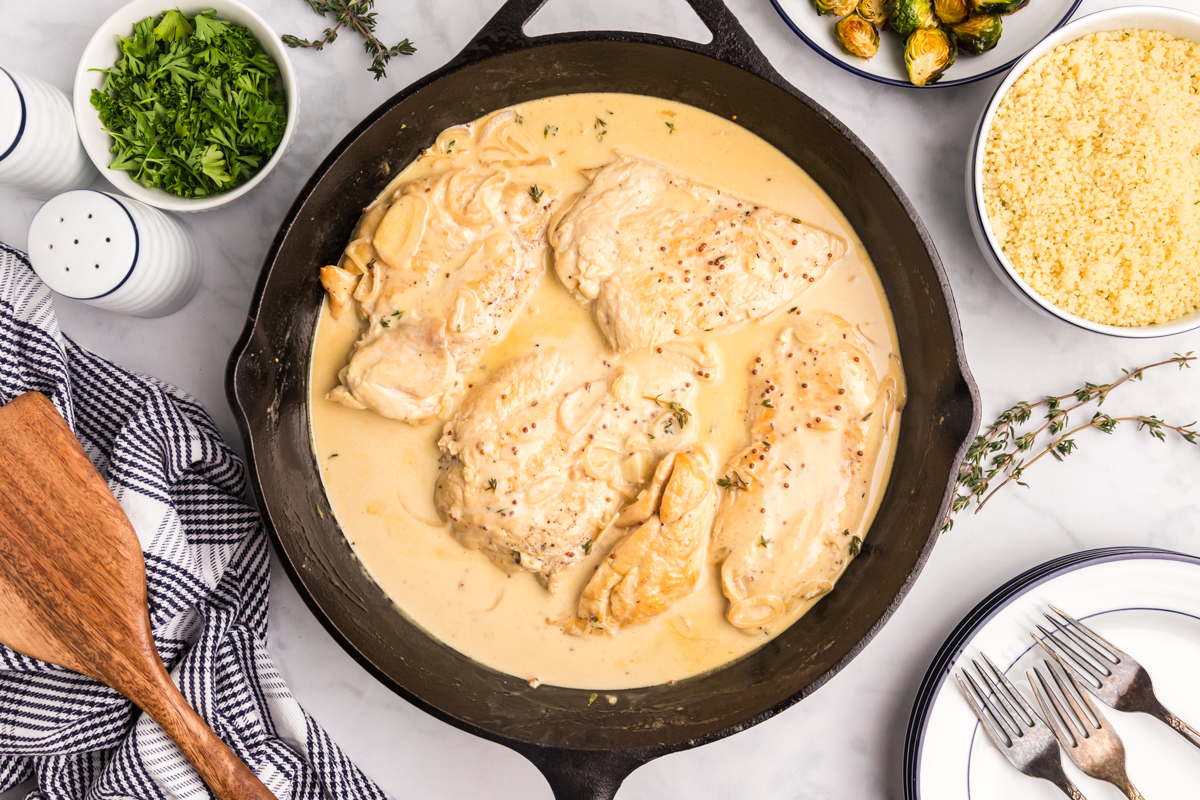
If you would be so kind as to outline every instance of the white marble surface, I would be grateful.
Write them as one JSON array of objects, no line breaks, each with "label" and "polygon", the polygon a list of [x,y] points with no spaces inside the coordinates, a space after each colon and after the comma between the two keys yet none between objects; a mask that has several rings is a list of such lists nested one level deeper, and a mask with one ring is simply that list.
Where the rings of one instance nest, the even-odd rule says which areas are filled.
[{"label": "white marble surface", "polygon": [[[918,683],[937,647],[963,614],[989,591],[1018,572],[1055,556],[1099,546],[1143,544],[1200,554],[1200,449],[1175,441],[1160,444],[1127,428],[1110,437],[1090,435],[1067,464],[1040,464],[1029,476],[1031,487],[999,496],[979,517],[965,518],[939,543],[921,578],[892,621],[851,665],[809,699],[760,726],[706,747],[662,758],[633,773],[620,793],[623,800],[685,798],[900,798],[904,731]],[[732,9],[782,74],[837,115],[876,152],[915,204],[938,245],[958,302],[969,360],[990,417],[1014,401],[1114,377],[1119,370],[1200,346],[1198,333],[1140,343],[1103,338],[1037,316],[1012,297],[987,268],[969,232],[961,185],[969,133],[998,79],[938,92],[878,87],[847,74],[812,52],[784,26],[766,0],[731,0]],[[293,52],[303,94],[301,129],[290,156],[251,199],[189,219],[206,255],[202,288],[190,306],[166,319],[146,320],[106,313],[65,299],[56,302],[63,329],[81,344],[122,365],[173,382],[200,398],[231,442],[239,438],[222,389],[226,358],[243,324],[255,280],[272,236],[299,188],[331,147],[364,116],[393,93],[444,63],[464,45],[502,0],[381,0],[379,7],[383,39],[413,38],[419,54],[394,62],[385,81],[372,82],[358,42],[348,36],[322,53]],[[549,798],[547,785],[522,757],[430,718],[384,688],[341,651],[303,604],[282,572],[275,570],[269,645],[299,699],[373,779],[395,798]],[[92,32],[123,0],[58,0],[52,4],[5,2],[6,35],[0,65],[30,73],[69,91],[77,58]],[[588,28],[624,28],[706,39],[707,34],[682,0],[550,0],[530,32]],[[1113,411],[1152,413],[1183,423],[1200,416],[1200,370],[1156,374],[1109,400]],[[301,0],[249,0],[278,31],[314,36],[324,25]],[[37,202],[0,189],[0,240],[22,249]],[[1113,0],[1085,0],[1080,13],[1121,4]],[[1117,793],[1095,784],[1088,797],[1116,800]],[[1157,0],[1156,4],[1190,7],[1196,0]]]}]

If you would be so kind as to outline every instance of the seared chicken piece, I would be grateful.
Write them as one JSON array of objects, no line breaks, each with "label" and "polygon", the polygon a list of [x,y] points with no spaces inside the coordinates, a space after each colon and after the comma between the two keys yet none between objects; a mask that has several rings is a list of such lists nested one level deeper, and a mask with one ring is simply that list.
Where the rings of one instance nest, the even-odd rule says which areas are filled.
[{"label": "seared chicken piece", "polygon": [[680,337],[767,315],[819,279],[846,251],[840,238],[691,179],[649,161],[622,156],[596,172],[589,187],[576,198],[549,233],[559,279],[581,302],[592,303],[595,319],[611,346],[620,352],[649,347]]},{"label": "seared chicken piece", "polygon": [[[464,388],[463,377],[474,368],[483,349],[504,338],[539,282],[544,271],[546,248],[544,233],[553,203],[553,191],[513,182],[505,168],[474,166],[443,171],[400,186],[382,215],[375,211],[377,226],[347,247],[342,266],[325,266],[320,274],[336,318],[355,302],[367,325],[329,398],[354,408],[368,408],[388,418],[417,422],[445,414]],[[480,146],[486,145],[499,135],[492,125]],[[438,146],[454,148],[455,139]]]},{"label": "seared chicken piece", "polygon": [[626,503],[636,495],[664,454],[688,445],[696,439],[690,413],[699,382],[714,369],[666,347],[663,354],[637,353],[608,368],[584,365],[592,373],[584,378],[555,354],[538,354],[514,361],[499,370],[488,383],[473,390],[446,425],[439,445],[443,453],[435,497],[436,508],[450,523],[453,534],[466,546],[482,550],[505,570],[529,569],[550,583],[557,572],[586,558],[595,540]]},{"label": "seared chicken piece", "polygon": [[804,602],[829,592],[860,544],[861,524],[870,504],[867,493],[890,403],[896,403],[897,388],[891,378],[881,385],[852,327],[838,316],[818,313],[811,321],[807,314],[788,327],[770,350],[761,353],[748,387],[752,445],[730,462],[719,482],[726,489],[714,527],[713,559],[722,563],[722,588],[730,603],[727,619],[742,629],[763,626],[789,613]]},{"label": "seared chicken piece", "polygon": [[645,622],[692,592],[702,569],[716,506],[716,490],[711,477],[711,459],[705,450],[669,454],[661,461],[650,485],[614,522],[617,527],[639,526],[614,546],[584,589],[577,607],[577,618],[565,627],[570,633],[601,632],[615,633],[620,627]]}]

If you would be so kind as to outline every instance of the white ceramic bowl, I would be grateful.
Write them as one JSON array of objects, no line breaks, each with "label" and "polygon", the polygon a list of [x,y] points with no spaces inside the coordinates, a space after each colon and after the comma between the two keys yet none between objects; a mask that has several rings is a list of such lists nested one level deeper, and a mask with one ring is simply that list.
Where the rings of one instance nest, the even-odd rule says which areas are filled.
[{"label": "white ceramic bowl", "polygon": [[[103,176],[124,194],[152,206],[178,212],[206,211],[228,203],[248,193],[264,180],[283,158],[295,134],[299,112],[299,96],[295,72],[279,37],[258,14],[237,0],[204,0],[200,2],[165,0],[133,0],[109,17],[97,30],[83,52],[76,74],[73,96],[74,111],[80,138],[89,156]],[[108,69],[118,60],[117,38],[131,35],[134,25],[144,19],[175,8],[191,15],[214,8],[218,18],[248,27],[279,68],[288,105],[285,132],[278,148],[265,165],[247,181],[226,192],[203,198],[181,198],[160,189],[149,189],[133,180],[125,171],[107,169],[114,156],[109,152],[113,140],[104,130],[97,111],[90,102],[92,89],[103,89],[104,74],[93,70]]]},{"label": "white ceramic bowl", "polygon": [[903,60],[903,38],[891,30],[880,31],[880,52],[873,58],[866,61],[845,53],[837,41],[834,30],[838,17],[818,15],[811,0],[770,0],[778,12],[795,34],[828,60],[857,75],[879,83],[908,88],[937,88],[955,86],[973,82],[1004,71],[1045,36],[1065,24],[1082,0],[1034,0],[1018,12],[1004,17],[1002,35],[998,44],[993,50],[979,56],[962,53],[939,81],[924,87],[914,87],[909,80]]},{"label": "white ceramic bowl", "polygon": [[1120,327],[1094,322],[1065,311],[1037,292],[1019,276],[994,235],[983,197],[983,173],[984,149],[980,144],[987,141],[997,108],[1006,92],[1038,58],[1057,47],[1091,33],[1132,28],[1162,31],[1181,38],[1200,42],[1200,16],[1180,10],[1151,6],[1117,8],[1092,14],[1075,20],[1048,36],[1021,59],[996,90],[977,125],[969,151],[966,175],[966,192],[971,226],[985,258],[998,277],[1015,295],[1031,308],[1090,331],[1126,338],[1152,338],[1166,336],[1200,328],[1200,309],[1170,322],[1137,327]]}]

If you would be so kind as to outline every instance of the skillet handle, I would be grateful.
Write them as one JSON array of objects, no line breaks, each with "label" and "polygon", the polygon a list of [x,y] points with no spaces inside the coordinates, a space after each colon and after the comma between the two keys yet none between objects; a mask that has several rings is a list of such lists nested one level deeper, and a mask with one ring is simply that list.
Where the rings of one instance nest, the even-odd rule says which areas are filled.
[{"label": "skillet handle", "polygon": [[712,41],[705,44],[670,37],[639,33],[602,31],[579,32],[533,37],[525,35],[523,28],[548,0],[507,0],[467,46],[450,63],[446,69],[453,69],[512,51],[526,49],[536,42],[561,43],[610,40],[660,44],[704,54],[734,65],[776,83],[782,79],[723,0],[685,0],[713,35]]},{"label": "skillet handle", "polygon": [[709,29],[713,36],[712,41],[705,45],[698,45],[697,49],[715,58],[732,64],[773,82],[778,83],[782,78],[736,17],[723,0],[686,0],[696,14]]},{"label": "skillet handle", "polygon": [[653,757],[621,750],[603,751],[572,750],[547,747],[528,746],[515,748],[534,764],[547,780],[556,800],[612,800],[626,777],[634,770]]}]

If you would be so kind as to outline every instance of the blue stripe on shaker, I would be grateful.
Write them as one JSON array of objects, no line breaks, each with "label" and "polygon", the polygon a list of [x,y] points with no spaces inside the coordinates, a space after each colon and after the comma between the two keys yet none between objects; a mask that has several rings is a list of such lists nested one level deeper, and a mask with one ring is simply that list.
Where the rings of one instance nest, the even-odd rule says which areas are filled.
[{"label": "blue stripe on shaker", "polygon": [[10,73],[0,67],[0,72],[4,72],[13,83],[18,95],[21,105],[21,121],[15,138],[11,145],[4,153],[0,154],[0,161],[2,161],[9,155],[10,155],[22,139],[26,124],[27,118],[27,108],[25,99],[19,85]]},{"label": "blue stripe on shaker", "polygon": [[127,281],[136,267],[140,256],[140,233],[137,225],[129,211],[119,200],[103,192],[92,190],[81,190],[95,193],[104,197],[117,204],[129,219],[134,232],[135,242],[135,252],[130,267],[126,274],[117,285],[107,292],[90,298],[75,298],[82,301],[99,299],[110,295],[120,289]]}]

